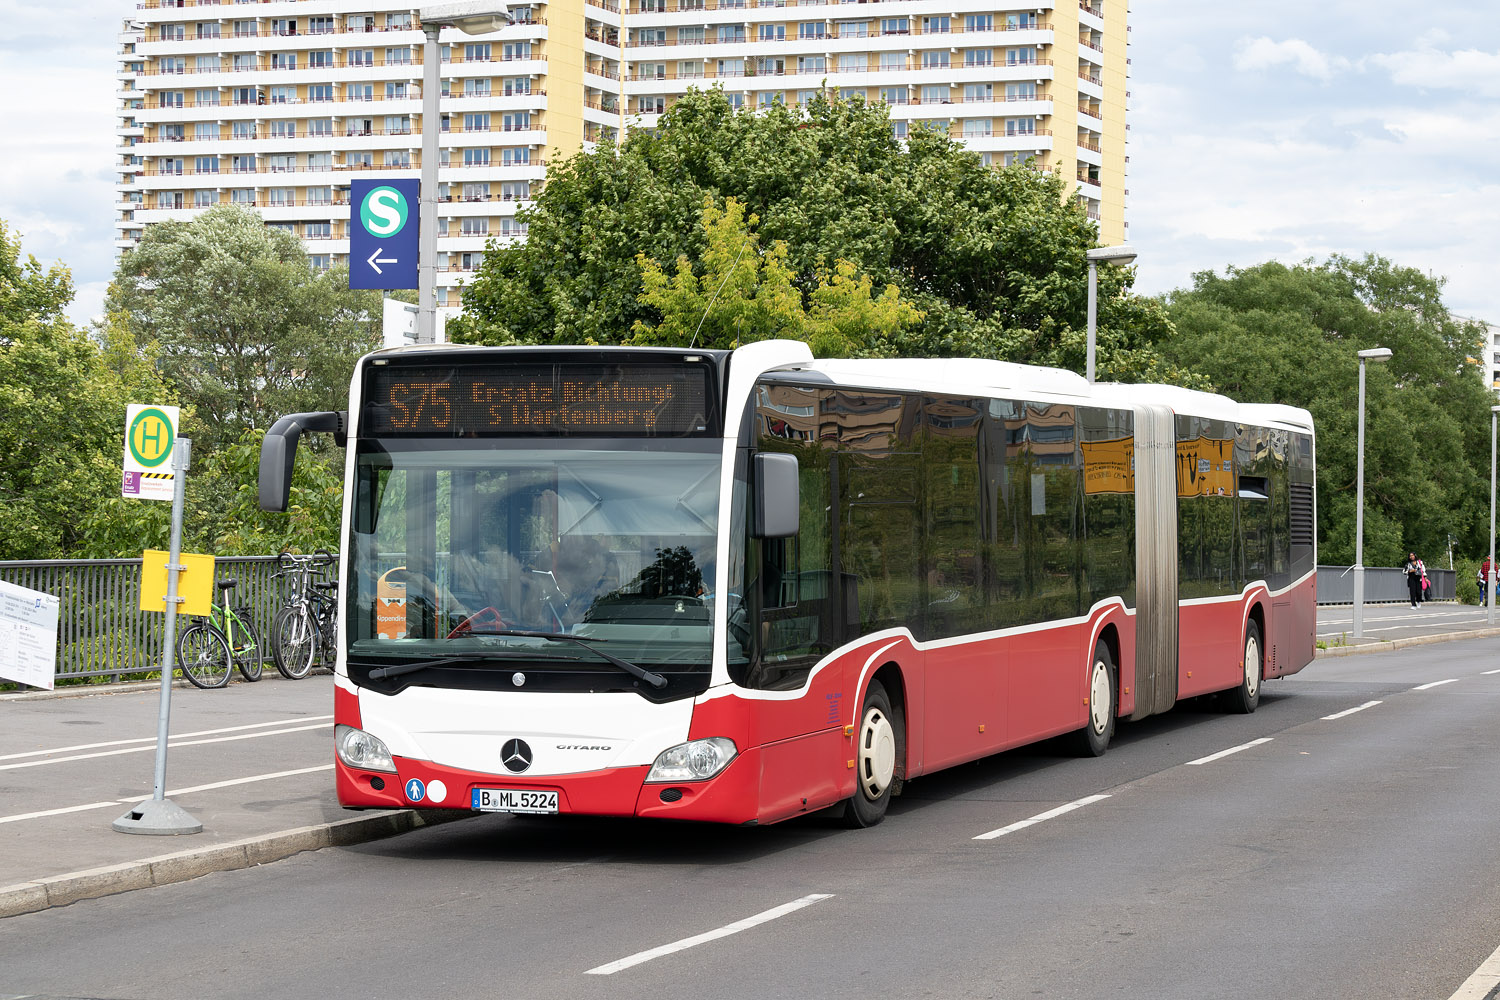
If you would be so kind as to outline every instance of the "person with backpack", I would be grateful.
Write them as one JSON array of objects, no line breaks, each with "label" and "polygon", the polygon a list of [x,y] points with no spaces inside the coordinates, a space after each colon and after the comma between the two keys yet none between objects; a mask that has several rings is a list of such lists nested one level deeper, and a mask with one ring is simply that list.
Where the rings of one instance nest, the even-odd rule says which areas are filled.
[{"label": "person with backpack", "polygon": [[1409,552],[1408,557],[1403,567],[1407,580],[1411,608],[1418,608],[1421,597],[1421,584],[1423,573],[1423,567],[1421,561],[1417,559],[1414,552]]}]

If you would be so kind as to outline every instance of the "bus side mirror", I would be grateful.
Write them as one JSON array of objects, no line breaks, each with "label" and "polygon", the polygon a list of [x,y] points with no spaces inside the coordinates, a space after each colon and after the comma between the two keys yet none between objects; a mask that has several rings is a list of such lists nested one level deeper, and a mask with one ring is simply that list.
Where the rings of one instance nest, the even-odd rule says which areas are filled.
[{"label": "bus side mirror", "polygon": [[260,458],[258,490],[261,510],[284,513],[288,505],[290,485],[298,441],[303,431],[322,431],[335,433],[339,445],[346,443],[345,431],[347,414],[333,411],[292,414],[279,418],[263,438]]},{"label": "bus side mirror", "polygon": [[781,538],[795,536],[799,530],[800,495],[798,462],[795,456],[782,453],[759,453],[754,456],[754,481],[755,499],[754,538]]}]

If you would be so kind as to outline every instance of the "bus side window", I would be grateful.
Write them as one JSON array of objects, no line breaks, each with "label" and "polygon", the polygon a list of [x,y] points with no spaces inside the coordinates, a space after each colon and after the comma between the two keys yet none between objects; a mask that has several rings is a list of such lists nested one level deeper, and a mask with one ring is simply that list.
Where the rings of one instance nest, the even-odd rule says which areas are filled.
[{"label": "bus side window", "polygon": [[797,606],[800,580],[796,536],[763,540],[762,583],[762,606],[766,609],[776,609],[791,608]]}]

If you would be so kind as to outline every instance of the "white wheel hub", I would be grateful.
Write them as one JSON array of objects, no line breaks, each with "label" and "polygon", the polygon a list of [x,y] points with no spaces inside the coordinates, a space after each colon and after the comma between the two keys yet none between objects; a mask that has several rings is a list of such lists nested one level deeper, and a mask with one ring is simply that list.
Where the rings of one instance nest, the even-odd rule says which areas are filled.
[{"label": "white wheel hub", "polygon": [[1248,695],[1253,698],[1257,694],[1260,681],[1260,656],[1258,639],[1253,635],[1247,637],[1244,662],[1245,680],[1245,689]]},{"label": "white wheel hub", "polygon": [[1110,688],[1109,668],[1103,660],[1096,660],[1092,670],[1090,690],[1090,719],[1092,728],[1095,734],[1102,735],[1108,727],[1112,700]]},{"label": "white wheel hub", "polygon": [[874,706],[867,708],[860,730],[857,764],[861,786],[868,799],[878,799],[890,785],[894,776],[896,752],[896,740],[894,728],[886,713],[879,708]]}]

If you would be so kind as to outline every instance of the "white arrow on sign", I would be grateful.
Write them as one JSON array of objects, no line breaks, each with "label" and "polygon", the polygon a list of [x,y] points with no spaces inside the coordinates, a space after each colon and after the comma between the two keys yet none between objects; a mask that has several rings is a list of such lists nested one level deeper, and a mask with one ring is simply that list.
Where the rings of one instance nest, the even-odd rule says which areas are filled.
[{"label": "white arrow on sign", "polygon": [[375,270],[377,274],[383,274],[382,269],[377,265],[382,264],[394,264],[400,261],[396,258],[378,258],[384,247],[377,247],[366,262]]}]

